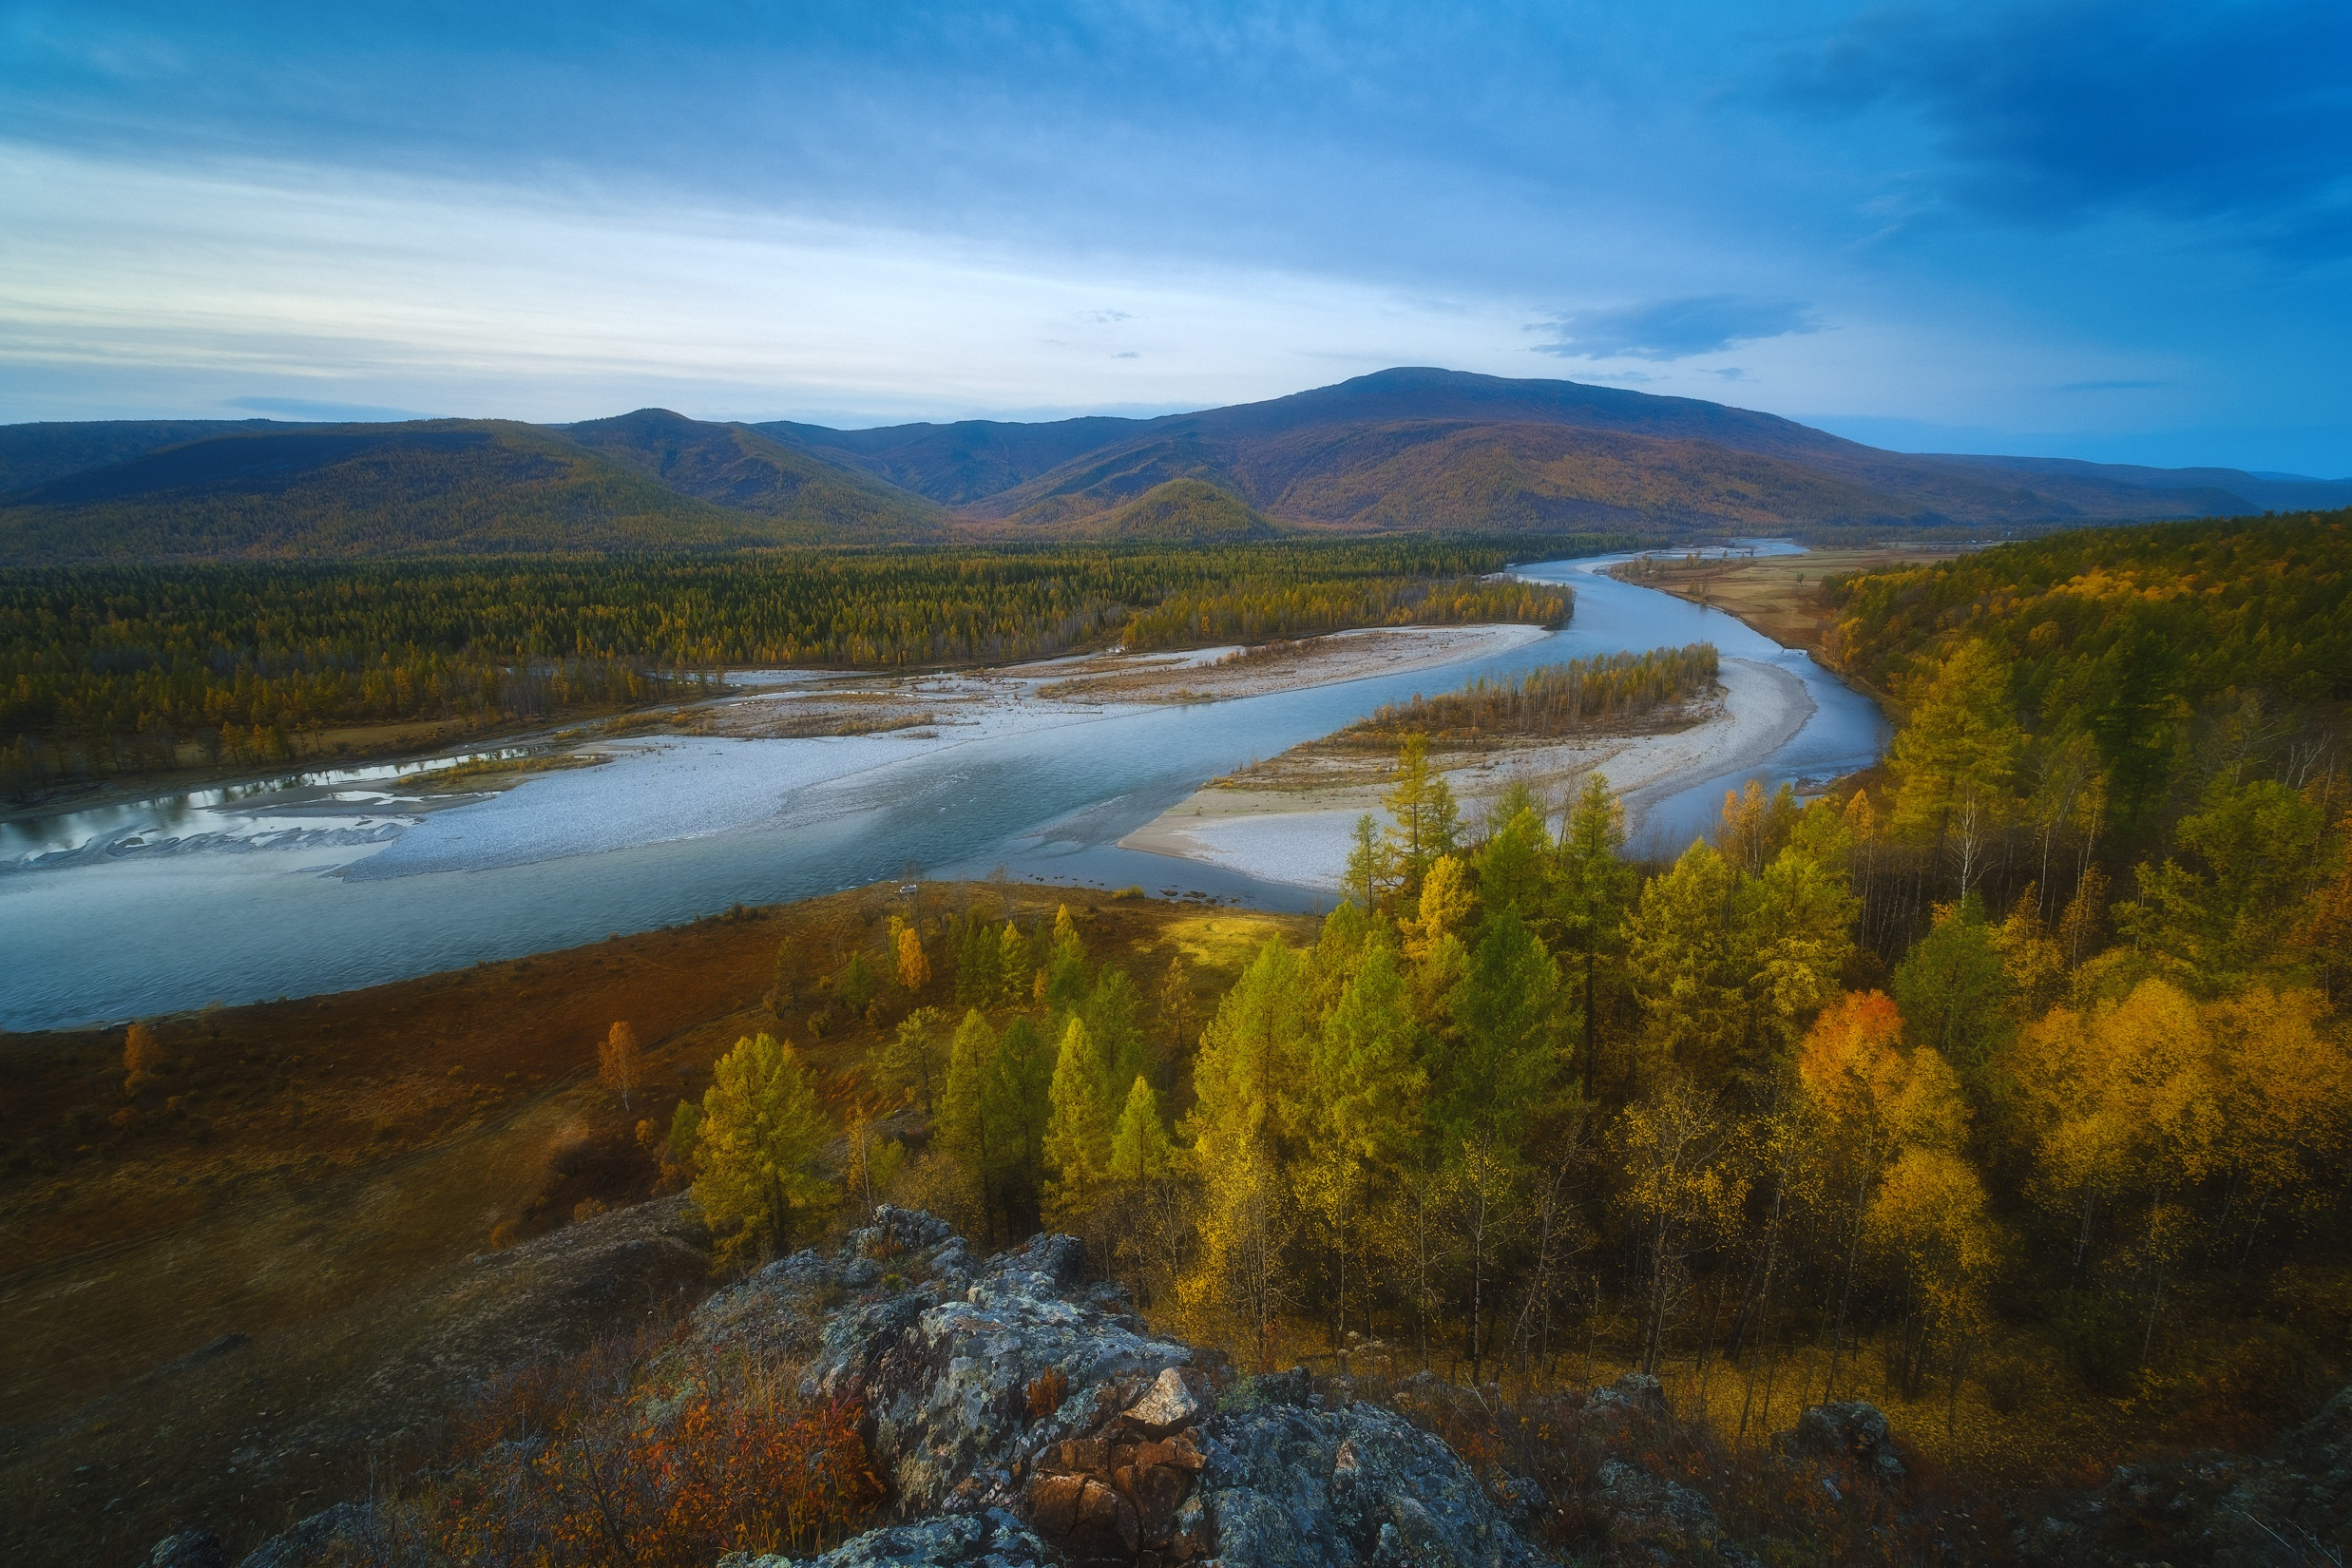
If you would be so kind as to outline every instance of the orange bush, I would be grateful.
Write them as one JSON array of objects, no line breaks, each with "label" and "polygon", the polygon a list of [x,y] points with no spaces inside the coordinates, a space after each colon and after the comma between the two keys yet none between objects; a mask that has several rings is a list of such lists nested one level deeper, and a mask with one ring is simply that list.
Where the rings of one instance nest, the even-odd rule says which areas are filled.
[{"label": "orange bush", "polygon": [[883,1487],[858,1428],[860,1407],[846,1399],[808,1405],[755,1379],[698,1374],[679,1396],[664,1401],[632,1398],[622,1392],[628,1376],[623,1360],[592,1354],[577,1364],[518,1380],[477,1420],[466,1444],[475,1455],[438,1501],[436,1542],[449,1560],[519,1568],[578,1568],[613,1563],[703,1568],[729,1551],[803,1553],[823,1550],[862,1523],[883,1498]]}]

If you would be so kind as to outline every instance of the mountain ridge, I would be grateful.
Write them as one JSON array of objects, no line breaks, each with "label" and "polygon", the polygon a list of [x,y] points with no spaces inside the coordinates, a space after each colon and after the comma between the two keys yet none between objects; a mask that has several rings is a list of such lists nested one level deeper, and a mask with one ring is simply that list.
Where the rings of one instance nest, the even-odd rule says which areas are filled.
[{"label": "mountain ridge", "polygon": [[[840,430],[789,421],[698,421],[660,408],[559,426],[479,419],[317,425],[260,420],[59,422],[0,427],[0,562],[10,564],[717,548],[795,544],[874,545],[1104,537],[1267,537],[1275,532],[1537,532],[1599,526],[1655,537],[1787,532],[1823,539],[1906,529],[1974,536],[2080,524],[2311,509],[2352,504],[2352,484],[2208,468],[2162,469],[2071,459],[1888,452],[1768,412],[1581,383],[1402,367],[1272,399],[1139,420],[1102,415],[1035,423],[981,420]],[[1142,500],[1180,483],[1179,502],[1136,511]]]}]

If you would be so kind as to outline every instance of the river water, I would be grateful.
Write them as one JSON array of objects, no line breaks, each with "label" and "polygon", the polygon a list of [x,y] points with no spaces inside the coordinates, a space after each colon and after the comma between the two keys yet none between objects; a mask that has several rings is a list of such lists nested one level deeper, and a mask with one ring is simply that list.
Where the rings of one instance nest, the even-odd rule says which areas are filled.
[{"label": "river water", "polygon": [[1817,712],[1764,766],[1697,782],[1648,809],[1641,848],[1667,851],[1709,828],[1725,789],[1747,779],[1826,781],[1875,760],[1887,730],[1873,702],[1729,616],[1595,573],[1608,558],[1521,566],[1522,577],[1575,585],[1577,611],[1568,629],[1484,659],[1438,669],[1207,704],[1115,710],[1076,722],[1001,726],[957,745],[926,745],[892,736],[760,741],[690,739],[645,747],[601,767],[534,776],[505,794],[443,804],[405,792],[420,769],[378,767],[135,802],[0,827],[0,1027],[29,1029],[93,1023],[199,1006],[341,990],[652,928],[729,907],[806,897],[897,875],[911,865],[933,878],[985,875],[1195,891],[1274,908],[1322,908],[1329,894],[1118,847],[1116,841],[1214,777],[1344,726],[1387,701],[1575,657],[1712,641],[1725,655],[1781,664],[1805,682]]}]

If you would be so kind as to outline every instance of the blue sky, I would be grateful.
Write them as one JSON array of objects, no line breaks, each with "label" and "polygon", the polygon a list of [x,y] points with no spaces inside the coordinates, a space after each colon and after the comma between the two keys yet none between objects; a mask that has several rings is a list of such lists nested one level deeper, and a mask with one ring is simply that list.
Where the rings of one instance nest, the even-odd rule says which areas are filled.
[{"label": "blue sky", "polygon": [[1423,5],[782,6],[0,4],[0,420],[176,415],[584,417],[656,403],[701,416],[834,421],[1161,411],[1274,395],[1396,363],[1566,377],[1760,407],[1884,445],[2352,475],[2352,6],[2295,3]]}]

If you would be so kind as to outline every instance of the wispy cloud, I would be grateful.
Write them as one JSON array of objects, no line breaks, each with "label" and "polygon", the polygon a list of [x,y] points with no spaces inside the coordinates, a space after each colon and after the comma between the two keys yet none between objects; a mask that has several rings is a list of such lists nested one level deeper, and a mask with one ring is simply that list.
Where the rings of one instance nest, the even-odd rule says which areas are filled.
[{"label": "wispy cloud", "polygon": [[1633,358],[1662,362],[1702,355],[1762,339],[1818,331],[1818,325],[1805,308],[1792,302],[1725,294],[1656,300],[1571,312],[1528,330],[1550,334],[1551,340],[1535,345],[1537,352],[1559,356],[1590,359]]}]

